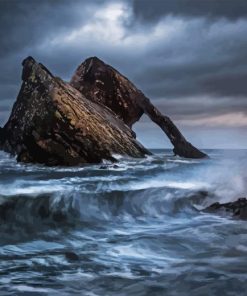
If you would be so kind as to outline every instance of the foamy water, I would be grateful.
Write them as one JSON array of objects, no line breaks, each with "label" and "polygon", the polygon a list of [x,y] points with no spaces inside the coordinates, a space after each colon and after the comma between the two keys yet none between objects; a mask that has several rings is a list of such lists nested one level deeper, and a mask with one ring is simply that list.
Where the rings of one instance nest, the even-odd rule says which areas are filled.
[{"label": "foamy water", "polygon": [[171,151],[155,150],[153,156],[138,160],[121,157],[117,166],[94,165],[69,168],[64,167],[50,168],[38,165],[25,165],[16,163],[15,159],[1,152],[0,159],[0,295],[222,295],[246,295],[247,281],[247,230],[246,221],[235,220],[228,216],[220,216],[203,212],[203,208],[217,201],[226,202],[247,195],[247,150],[231,151],[214,150],[208,151],[210,159],[192,160],[173,157]]}]

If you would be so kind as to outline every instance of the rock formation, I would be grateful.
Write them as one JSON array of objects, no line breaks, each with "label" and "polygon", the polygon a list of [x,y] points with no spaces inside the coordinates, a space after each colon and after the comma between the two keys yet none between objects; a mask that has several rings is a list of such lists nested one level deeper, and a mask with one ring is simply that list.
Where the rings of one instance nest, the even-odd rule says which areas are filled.
[{"label": "rock formation", "polygon": [[221,204],[218,202],[213,204],[207,208],[206,207],[205,211],[213,213],[225,214],[227,213],[231,214],[234,218],[245,219],[246,221],[247,217],[247,199],[245,198],[241,198],[237,200],[238,201]]},{"label": "rock formation", "polygon": [[89,100],[72,86],[53,76],[42,64],[38,64],[33,58],[29,57],[23,61],[22,86],[8,121],[1,131],[2,137],[2,149],[16,155],[18,161],[27,162],[42,163],[48,165],[77,165],[81,163],[99,163],[104,159],[114,161],[113,153],[126,155],[134,157],[142,157],[150,152],[135,140],[135,135],[130,128],[109,109],[104,107]]},{"label": "rock formation", "polygon": [[106,106],[110,109],[130,127],[139,120],[141,116],[145,113],[163,130],[170,140],[174,147],[174,153],[179,156],[191,158],[201,158],[206,157],[206,154],[200,151],[187,141],[169,117],[162,115],[158,110],[143,93],[139,90],[125,77],[112,67],[106,64],[95,56],[86,60],[78,67],[70,82],[71,85],[82,93],[89,99],[99,104]]},{"label": "rock formation", "polygon": [[174,153],[183,157],[198,158],[207,156],[188,142],[169,118],[161,114],[152,104],[149,99],[126,78],[113,68],[95,57],[88,59],[80,65],[71,80],[70,84],[63,81],[59,78],[53,76],[43,65],[36,62],[31,56],[23,60],[22,85],[18,96],[9,119],[4,128],[0,128],[0,149],[17,156],[17,161],[40,163],[48,165],[77,165],[83,163],[99,163],[104,159],[114,161],[114,153],[138,158],[151,153],[141,145],[135,138],[135,134],[131,129],[132,125],[145,113],[165,132],[174,146]]},{"label": "rock formation", "polygon": [[4,141],[4,129],[0,127],[0,149]]}]

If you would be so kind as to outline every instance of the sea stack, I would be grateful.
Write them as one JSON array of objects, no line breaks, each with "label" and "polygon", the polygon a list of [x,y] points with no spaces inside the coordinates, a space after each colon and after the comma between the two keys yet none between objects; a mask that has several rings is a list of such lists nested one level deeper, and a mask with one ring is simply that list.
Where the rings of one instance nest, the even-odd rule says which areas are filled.
[{"label": "sea stack", "polygon": [[96,57],[92,57],[85,60],[76,70],[70,82],[71,85],[92,101],[107,107],[111,109],[114,113],[130,127],[141,118],[144,113],[156,124],[161,128],[168,137],[174,147],[174,154],[182,157],[191,158],[203,158],[207,156],[206,154],[199,150],[186,140],[179,130],[171,120],[170,118],[162,114],[140,90],[124,76],[111,66],[106,64]]},{"label": "sea stack", "polygon": [[150,152],[135,140],[135,135],[130,128],[109,109],[104,107],[89,100],[72,86],[53,76],[43,65],[36,62],[31,56],[23,60],[22,85],[8,122],[1,131],[2,136],[3,135],[1,148],[5,151],[18,156],[17,160],[23,162],[41,163],[47,165],[62,165],[67,166],[85,163],[98,163],[105,159],[106,160],[115,161],[113,154],[120,154],[135,157],[142,157]]},{"label": "sea stack", "polygon": [[52,74],[45,66],[35,61],[31,56],[23,60],[22,85],[18,96],[9,119],[4,127],[0,129],[0,149],[17,156],[17,160],[22,162],[39,163],[47,165],[62,165],[67,166],[85,163],[99,163],[105,160],[115,161],[114,154],[119,154],[139,158],[151,153],[136,140],[135,134],[131,129],[133,125],[145,113],[164,131],[174,146],[174,153],[179,156],[191,158],[202,158],[207,156],[187,141],[169,118],[160,113],[150,101],[134,84],[112,67],[95,57],[87,59],[78,67],[69,84]]}]

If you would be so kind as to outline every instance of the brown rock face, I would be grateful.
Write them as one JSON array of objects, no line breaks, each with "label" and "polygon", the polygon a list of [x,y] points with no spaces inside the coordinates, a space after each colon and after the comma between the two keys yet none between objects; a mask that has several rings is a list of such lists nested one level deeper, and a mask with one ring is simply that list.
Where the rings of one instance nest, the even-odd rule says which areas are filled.
[{"label": "brown rock face", "polygon": [[89,100],[83,95],[71,86],[60,79],[53,76],[42,64],[38,64],[33,58],[29,57],[23,61],[23,70],[22,77],[23,83],[9,119],[4,127],[0,132],[2,136],[2,149],[18,156],[17,161],[42,163],[48,165],[77,165],[81,163],[100,163],[103,159],[114,160],[112,153],[127,155],[134,157],[142,157],[149,152],[139,143],[135,139],[134,134],[129,127],[116,117],[116,115],[110,110]]},{"label": "brown rock face", "polygon": [[22,77],[23,83],[10,117],[4,128],[0,128],[0,148],[17,156],[17,161],[42,163],[48,165],[76,165],[82,163],[100,163],[103,159],[114,160],[113,153],[140,157],[151,153],[135,140],[135,135],[130,127],[145,113],[164,131],[174,146],[174,153],[183,157],[196,158],[207,156],[188,142],[169,118],[160,113],[150,100],[127,79],[116,70],[95,57],[88,59],[80,65],[69,84],[53,76],[42,64],[38,64],[33,58],[29,57],[23,61],[23,70]]},{"label": "brown rock face", "polygon": [[137,121],[138,121],[144,112],[135,99],[141,92],[125,77],[119,73],[119,72],[96,57],[92,57],[85,60],[77,69],[70,82],[71,85],[82,93],[88,98],[93,101],[108,107],[111,110],[130,127]]},{"label": "brown rock face", "polygon": [[142,92],[135,87],[130,81],[116,70],[102,61],[95,57],[85,60],[77,69],[70,82],[71,85],[85,95],[88,99],[108,107],[111,110],[130,127],[145,113],[163,130],[170,140],[174,147],[174,153],[180,156],[190,158],[202,158],[208,156],[199,150],[187,141],[169,117],[163,115],[159,111]]}]

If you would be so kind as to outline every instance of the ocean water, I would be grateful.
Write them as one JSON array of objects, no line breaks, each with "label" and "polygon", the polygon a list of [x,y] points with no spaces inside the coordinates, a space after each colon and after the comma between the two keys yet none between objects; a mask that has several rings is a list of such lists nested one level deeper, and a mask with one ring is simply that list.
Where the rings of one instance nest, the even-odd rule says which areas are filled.
[{"label": "ocean water", "polygon": [[210,159],[196,160],[184,159],[173,156],[171,150],[154,150],[153,155],[143,159],[132,159],[119,157],[118,165],[92,165],[69,168],[61,167],[51,168],[38,165],[17,164],[15,159],[0,151],[0,295],[152,295],[247,295],[247,223],[227,216],[206,213],[201,210],[216,201],[227,202],[247,195],[247,150],[209,150]]}]

